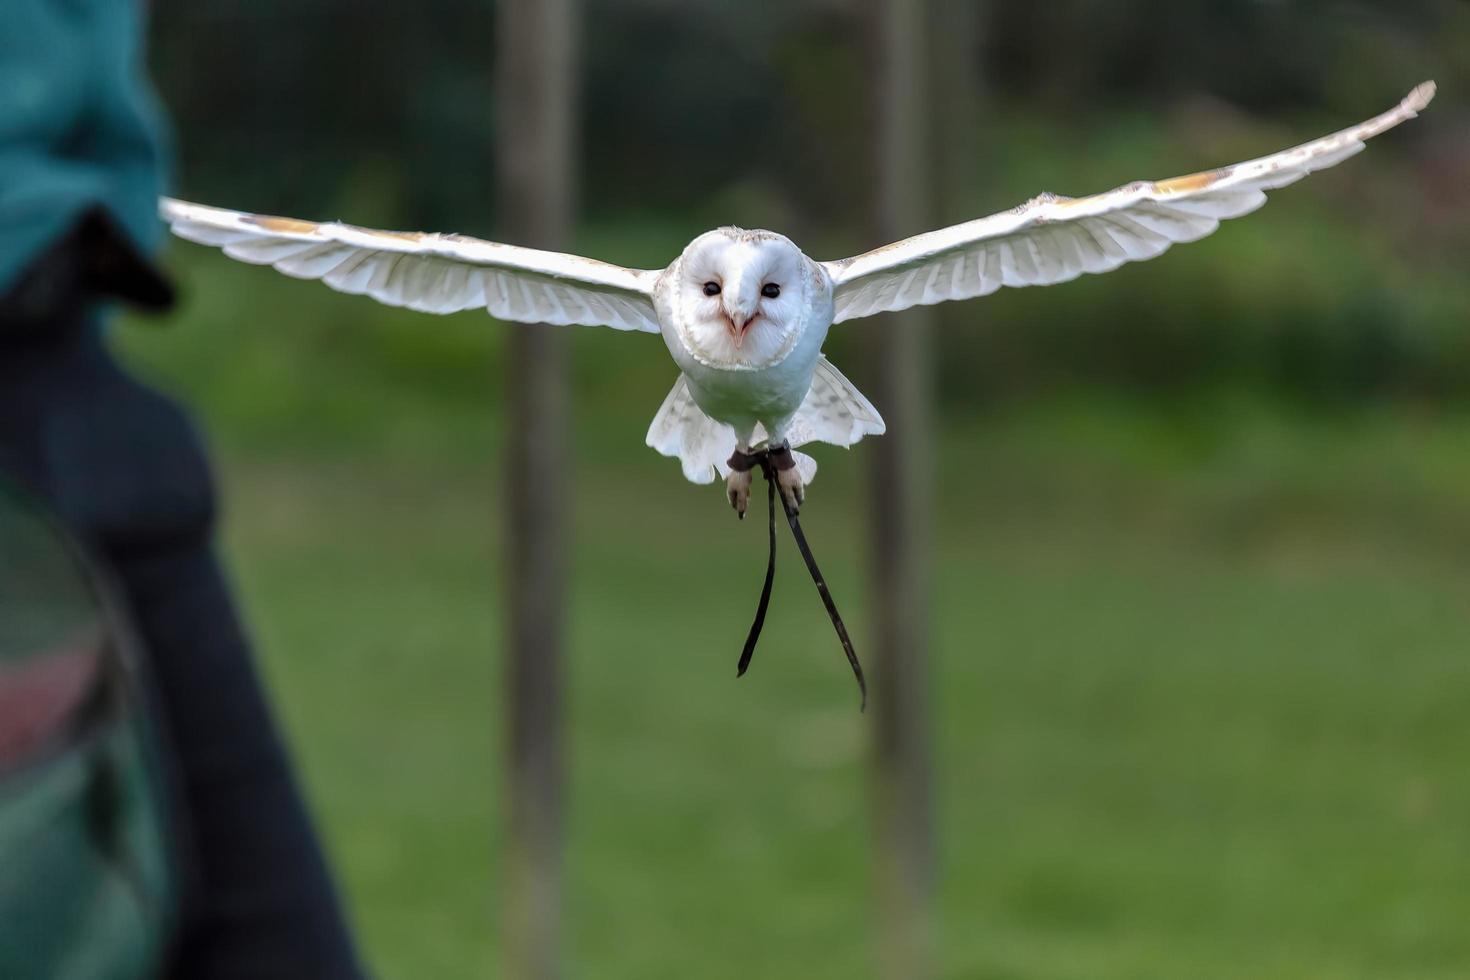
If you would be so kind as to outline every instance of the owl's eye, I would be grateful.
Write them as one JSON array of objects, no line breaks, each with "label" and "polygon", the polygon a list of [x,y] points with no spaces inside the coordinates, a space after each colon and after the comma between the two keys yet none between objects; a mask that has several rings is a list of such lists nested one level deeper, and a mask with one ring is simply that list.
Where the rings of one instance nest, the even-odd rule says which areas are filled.
[{"label": "owl's eye", "polygon": [[720,294],[721,290],[720,284],[714,281],[708,281],[703,286],[703,291],[706,296],[714,296]]},{"label": "owl's eye", "polygon": [[774,299],[780,296],[780,288],[778,284],[774,283],[766,283],[762,288],[761,293],[763,297]]}]

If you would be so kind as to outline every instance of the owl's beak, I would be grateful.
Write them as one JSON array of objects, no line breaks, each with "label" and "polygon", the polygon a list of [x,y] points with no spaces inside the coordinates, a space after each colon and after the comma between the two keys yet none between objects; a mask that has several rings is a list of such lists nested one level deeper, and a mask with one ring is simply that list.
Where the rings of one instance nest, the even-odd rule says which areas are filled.
[{"label": "owl's beak", "polygon": [[757,315],[741,309],[731,310],[726,309],[725,314],[728,329],[735,347],[738,351],[742,347],[744,338]]}]

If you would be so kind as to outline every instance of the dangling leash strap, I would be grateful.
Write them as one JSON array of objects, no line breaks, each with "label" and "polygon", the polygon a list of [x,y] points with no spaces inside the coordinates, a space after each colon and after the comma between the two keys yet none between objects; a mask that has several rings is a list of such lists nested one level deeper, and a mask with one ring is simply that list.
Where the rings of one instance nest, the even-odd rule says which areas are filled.
[{"label": "dangling leash strap", "polygon": [[737,667],[737,677],[742,676],[748,668],[764,624],[772,590],[775,569],[776,547],[775,499],[776,487],[774,479],[768,478],[768,536],[769,542],[768,561],[763,585],[757,609],[743,648]]},{"label": "dangling leash strap", "polygon": [[[776,497],[776,470],[788,470],[796,465],[790,449],[783,447],[750,454],[735,452],[727,463],[734,471],[744,472],[759,466],[766,480],[768,489],[768,562],[760,600],[737,667],[737,676],[742,676],[748,668],[764,625],[774,580],[776,545],[775,501]],[[782,505],[797,545],[830,618],[859,687],[861,695],[861,710],[865,710],[867,693],[863,670],[844,623],[808,544],[795,511],[781,495]]]}]

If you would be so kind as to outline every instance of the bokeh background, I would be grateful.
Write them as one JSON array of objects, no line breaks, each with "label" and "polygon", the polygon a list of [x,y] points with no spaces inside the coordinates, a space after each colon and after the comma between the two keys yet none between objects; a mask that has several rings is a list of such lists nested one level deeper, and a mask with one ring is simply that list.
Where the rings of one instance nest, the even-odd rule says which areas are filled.
[{"label": "bokeh background", "polygon": [[[941,3],[935,27],[963,84],[935,87],[935,221],[950,223],[1009,207],[1045,190],[1076,195],[1254,157],[1377,114],[1426,77],[1441,87],[1430,110],[1341,167],[1276,193],[1264,210],[1153,261],[1053,288],[1013,290],[943,309],[937,328],[932,679],[939,974],[957,978],[1452,978],[1470,974],[1470,561],[1470,53],[1470,4],[1281,0],[1217,3]],[[128,322],[114,338],[136,369],[192,404],[216,445],[227,503],[227,547],[279,706],[369,960],[384,977],[492,976],[500,966],[502,651],[499,554],[505,326],[472,312],[441,319],[394,310],[177,244],[167,258],[186,299],[170,323]],[[573,332],[565,967],[596,978],[871,977],[875,958],[868,735],[828,622],[788,553],[754,669],[736,684],[732,674],[765,557],[762,527],[733,520],[718,488],[690,486],[641,439],[676,373],[657,337],[587,329]],[[494,234],[493,4],[473,0],[154,0],[150,67],[176,127],[179,196],[222,206],[391,227]],[[822,259],[870,248],[870,97],[860,4],[849,0],[583,0],[575,250],[632,266],[662,267],[698,232],[724,222],[782,230]],[[863,650],[865,445],[826,452],[803,519]],[[862,388],[872,320],[835,328],[827,351]]]}]

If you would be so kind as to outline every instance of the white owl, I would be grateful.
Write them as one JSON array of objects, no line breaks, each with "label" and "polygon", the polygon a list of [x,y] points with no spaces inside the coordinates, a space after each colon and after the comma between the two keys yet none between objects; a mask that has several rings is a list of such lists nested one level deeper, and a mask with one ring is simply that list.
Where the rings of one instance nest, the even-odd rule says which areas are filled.
[{"label": "white owl", "polygon": [[820,352],[830,325],[872,314],[986,295],[1001,288],[1052,284],[1157,256],[1176,243],[1196,240],[1213,232],[1221,220],[1252,212],[1265,201],[1265,193],[1340,162],[1364,149],[1363,141],[1415,116],[1434,97],[1435,85],[1427,81],[1383,115],[1298,147],[1237,165],[1165,180],[1136,182],[1084,199],[1045,194],[1009,211],[916,236],[848,259],[826,262],[810,259],[790,240],[775,232],[722,228],[700,235],[664,270],[634,270],[590,259],[447,234],[401,233],[235,212],[164,199],[160,211],[175,233],[191,241],[222,247],[227,255],[394,305],[440,314],[481,307],[500,319],[533,323],[582,324],[661,333],[681,375],[651,423],[645,442],[663,455],[680,458],[685,477],[700,484],[725,476],[732,506],[745,511],[751,476],[747,453],[770,448],[783,494],[794,509],[816,471],[814,460],[789,450],[813,441],[846,447],[885,428],[879,413]]}]

